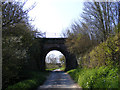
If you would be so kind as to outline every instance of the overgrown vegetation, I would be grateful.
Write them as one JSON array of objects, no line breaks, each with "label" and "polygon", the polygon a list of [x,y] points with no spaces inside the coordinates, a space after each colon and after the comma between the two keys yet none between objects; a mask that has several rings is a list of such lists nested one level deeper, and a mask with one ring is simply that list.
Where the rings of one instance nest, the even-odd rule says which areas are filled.
[{"label": "overgrown vegetation", "polygon": [[120,40],[119,42],[120,38],[120,33],[116,35],[116,36],[108,38],[107,41],[100,44],[93,49],[92,50],[92,51],[84,55],[80,60],[80,67],[82,67],[74,70],[68,71],[68,72],[71,76],[81,87],[86,88],[119,88],[119,71],[118,67],[119,68],[120,59],[119,55],[120,57]]},{"label": "overgrown vegetation", "polygon": [[[32,80],[33,83],[37,83],[36,79],[32,79],[25,81],[22,80],[24,80],[28,79],[28,76],[26,76],[27,72],[25,74],[25,71],[30,70],[34,70],[38,69],[36,64],[36,57],[34,52],[37,52],[34,50],[39,50],[38,47],[39,43],[36,38],[36,34],[37,30],[34,29],[29,22],[28,12],[33,8],[34,8],[35,4],[34,4],[29,8],[25,10],[23,8],[26,3],[27,2],[21,3],[23,2],[7,2],[7,0],[4,2],[2,2],[2,72],[2,88],[3,90],[9,86],[14,84],[17,83],[18,83],[17,85],[23,85],[21,82],[24,81],[27,86],[27,81],[28,83]],[[22,87],[24,86],[20,86]],[[36,77],[37,79],[37,76]]]},{"label": "overgrown vegetation", "polygon": [[117,67],[111,67],[101,66],[103,67],[98,67],[91,69],[86,68],[82,69],[80,69],[80,68],[68,71],[68,72],[73,79],[83,88],[119,88],[119,82],[120,84],[119,79],[119,75],[118,77],[119,72],[118,74],[119,71]]},{"label": "overgrown vegetation", "polygon": [[[120,13],[118,10],[118,3],[120,2],[86,2],[84,5],[83,13],[82,16],[82,20],[77,21],[67,30],[66,34],[68,37],[68,39],[66,41],[66,45],[68,48],[69,52],[70,52],[76,55],[79,65],[79,67],[80,68],[69,71],[68,72],[75,81],[78,82],[79,85],[84,88],[116,88],[120,87],[118,85],[119,70],[118,70],[120,62],[120,32],[119,34],[120,28],[119,29],[120,25],[117,21],[119,20],[118,18],[118,14]],[[116,14],[112,13],[113,11],[117,13]]]},{"label": "overgrown vegetation", "polygon": [[21,81],[13,85],[7,87],[5,90],[33,90],[37,89],[38,86],[43,84],[43,83],[46,79],[49,73],[47,72],[41,72],[35,71],[37,72],[33,71],[31,72],[29,72],[28,75],[28,79]]},{"label": "overgrown vegetation", "polygon": [[80,66],[83,67],[91,68],[103,66],[118,66],[120,61],[119,62],[120,58],[119,55],[120,57],[120,33],[117,34],[117,35],[110,37],[104,42],[99,44],[98,46],[94,47],[91,51],[86,53],[84,56],[79,59],[80,61]]}]

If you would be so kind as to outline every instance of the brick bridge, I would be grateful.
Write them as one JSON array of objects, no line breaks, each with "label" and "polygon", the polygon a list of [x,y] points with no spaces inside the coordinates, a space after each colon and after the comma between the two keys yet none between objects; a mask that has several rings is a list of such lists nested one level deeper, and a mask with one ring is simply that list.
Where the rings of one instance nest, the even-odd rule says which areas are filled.
[{"label": "brick bridge", "polygon": [[40,55],[39,67],[41,70],[45,70],[46,66],[45,68],[45,60],[46,56],[50,51],[54,50],[58,50],[59,51],[65,56],[66,60],[65,65],[66,63],[66,67],[65,71],[73,69],[75,69],[78,65],[75,55],[74,55],[69,52],[68,51],[64,43],[65,43],[66,38],[38,38],[39,42],[42,43],[41,50],[42,48],[42,51]]}]

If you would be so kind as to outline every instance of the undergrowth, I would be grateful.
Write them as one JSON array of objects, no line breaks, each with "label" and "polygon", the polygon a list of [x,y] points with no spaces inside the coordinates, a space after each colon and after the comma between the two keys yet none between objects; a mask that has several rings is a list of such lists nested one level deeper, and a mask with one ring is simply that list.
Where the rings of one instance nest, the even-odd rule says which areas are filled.
[{"label": "undergrowth", "polygon": [[43,84],[43,83],[46,79],[47,75],[48,77],[48,72],[39,72],[35,71],[37,72],[31,72],[29,78],[29,79],[22,81],[10,86],[7,86],[9,87],[4,90],[32,90],[36,89],[39,85]]},{"label": "undergrowth", "polygon": [[119,71],[117,67],[109,67],[102,66],[98,68],[88,69],[89,68],[80,69],[82,68],[75,69],[68,71],[68,72],[73,79],[83,88],[118,88],[119,85],[118,84],[119,81],[118,78],[119,77],[118,72]]}]

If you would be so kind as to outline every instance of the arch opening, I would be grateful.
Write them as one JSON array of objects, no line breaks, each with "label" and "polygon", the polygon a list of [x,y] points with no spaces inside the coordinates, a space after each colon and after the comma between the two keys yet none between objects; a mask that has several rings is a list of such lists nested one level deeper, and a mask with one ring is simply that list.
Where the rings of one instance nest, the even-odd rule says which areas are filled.
[{"label": "arch opening", "polygon": [[52,70],[50,71],[57,69],[57,70],[61,70],[64,71],[66,67],[66,60],[65,56],[61,51],[57,50],[52,50],[48,52],[45,58],[45,66],[46,70]]},{"label": "arch opening", "polygon": [[46,69],[46,64],[45,66],[46,62],[45,60],[48,53],[53,50],[57,50],[61,52],[65,57],[65,71],[66,71],[77,68],[78,65],[75,55],[71,53],[68,51],[66,45],[65,47],[65,42],[66,38],[43,38],[39,39],[40,41],[41,44],[42,42],[41,50],[42,48],[42,51],[40,55],[38,60],[37,61],[37,66],[39,70],[40,68],[40,71],[45,71]]}]

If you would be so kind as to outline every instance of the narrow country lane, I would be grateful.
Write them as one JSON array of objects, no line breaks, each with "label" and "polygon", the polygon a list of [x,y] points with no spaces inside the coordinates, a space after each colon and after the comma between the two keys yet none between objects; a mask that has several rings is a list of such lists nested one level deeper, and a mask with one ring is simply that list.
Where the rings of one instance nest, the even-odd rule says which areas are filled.
[{"label": "narrow country lane", "polygon": [[52,72],[51,72],[50,76],[48,78],[45,83],[41,86],[39,86],[37,90],[52,90],[52,89],[56,90],[60,89],[61,90],[67,89],[72,90],[81,90],[81,87],[80,87],[76,84],[74,82],[68,74],[62,71],[57,70]]}]

